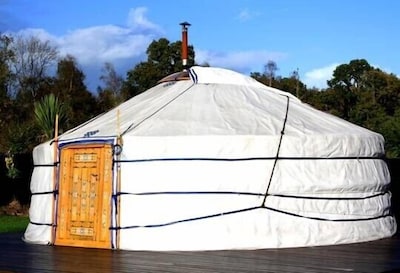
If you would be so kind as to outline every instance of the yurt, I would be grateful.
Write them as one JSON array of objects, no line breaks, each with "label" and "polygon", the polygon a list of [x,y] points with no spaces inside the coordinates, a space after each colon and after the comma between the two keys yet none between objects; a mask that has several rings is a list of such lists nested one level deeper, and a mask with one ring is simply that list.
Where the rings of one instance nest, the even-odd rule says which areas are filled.
[{"label": "yurt", "polygon": [[396,230],[396,223],[391,211],[390,175],[384,159],[384,140],[381,135],[311,107],[290,94],[264,85],[249,77],[230,70],[220,68],[195,66],[166,78],[147,91],[123,103],[114,109],[68,131],[51,141],[39,145],[33,150],[34,168],[31,180],[30,222],[24,234],[24,241],[32,243],[113,249],[167,251],[283,248],[353,243],[374,240],[392,236]]},{"label": "yurt", "polygon": [[384,159],[384,138],[378,134],[308,106],[290,94],[264,85],[247,76],[226,69],[207,67],[192,67],[188,71],[173,75],[147,91],[127,101],[116,108],[85,123],[61,135],[57,140],[39,145],[33,150],[34,166],[31,185],[30,223],[24,235],[24,241],[35,243],[134,250],[207,250],[275,248],[326,245],[362,242],[392,236],[396,230],[396,222],[390,210],[389,173]]}]

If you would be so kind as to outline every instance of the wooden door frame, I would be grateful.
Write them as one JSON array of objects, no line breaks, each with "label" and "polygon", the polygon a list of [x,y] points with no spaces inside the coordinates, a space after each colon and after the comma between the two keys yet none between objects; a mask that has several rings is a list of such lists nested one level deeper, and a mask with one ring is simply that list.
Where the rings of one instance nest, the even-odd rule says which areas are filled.
[{"label": "wooden door frame", "polygon": [[[74,143],[60,145],[59,150],[59,160],[60,164],[58,170],[58,181],[57,186],[58,194],[55,201],[56,207],[54,215],[55,230],[53,244],[62,245],[101,248],[107,248],[109,249],[113,247],[113,232],[111,228],[113,221],[113,216],[114,211],[112,201],[112,197],[114,185],[113,160],[113,156],[112,152],[113,148],[113,144],[107,141],[102,142]],[[103,195],[97,197],[96,202],[101,203],[98,208],[103,211],[107,207],[106,213],[108,232],[106,243],[100,243],[97,236],[95,240],[91,241],[67,240],[59,240],[58,237],[57,225],[59,224],[59,220],[61,196],[59,190],[62,188],[60,184],[63,179],[61,176],[63,171],[63,166],[61,166],[63,158],[63,151],[66,151],[70,149],[74,150],[85,149],[102,149],[101,153],[105,153],[99,158],[100,162],[96,163],[99,169],[99,173],[104,173],[100,179],[101,184],[98,192]],[[102,224],[102,217],[104,217],[101,212],[97,217],[96,221],[98,226]],[[67,167],[69,169],[73,168],[73,164],[70,162]],[[70,181],[67,186],[69,191],[72,182]],[[104,194],[106,184],[109,183],[106,190],[108,194]],[[73,151],[70,155],[74,155]],[[72,217],[70,213],[68,217]]]}]

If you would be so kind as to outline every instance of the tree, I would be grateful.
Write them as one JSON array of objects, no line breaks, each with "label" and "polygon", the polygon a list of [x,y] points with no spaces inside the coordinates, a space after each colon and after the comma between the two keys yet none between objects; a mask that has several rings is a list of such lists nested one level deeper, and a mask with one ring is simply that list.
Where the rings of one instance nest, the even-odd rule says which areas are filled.
[{"label": "tree", "polygon": [[33,36],[26,38],[20,36],[15,39],[12,48],[15,55],[13,67],[17,81],[17,89],[15,92],[29,93],[33,102],[36,98],[39,87],[42,82],[47,76],[47,69],[54,64],[58,56],[58,52],[56,48],[50,44],[50,41],[42,41],[38,38]]},{"label": "tree", "polygon": [[296,97],[300,98],[300,79],[299,70],[298,68],[292,72],[292,74],[290,78],[296,81]]},{"label": "tree", "polygon": [[102,70],[103,74],[100,76],[100,80],[102,80],[104,84],[104,87],[98,87],[98,103],[100,112],[103,112],[112,108],[124,101],[126,99],[122,91],[124,81],[123,81],[122,77],[118,75],[114,68],[114,66],[110,63],[105,63]]},{"label": "tree", "polygon": [[[283,77],[274,75],[273,79],[272,79],[271,83],[274,87],[290,93],[298,97],[302,96],[306,96],[307,90],[306,85],[300,81],[299,77],[298,76],[298,71],[294,71],[289,77]],[[267,73],[252,72],[249,76],[264,84],[265,85],[270,85],[270,81],[271,79]]]},{"label": "tree", "polygon": [[337,66],[333,73],[333,78],[328,81],[328,86],[333,89],[338,88],[345,87],[346,91],[353,92],[361,87],[365,78],[365,73],[373,69],[365,59],[357,59],[349,61],[349,64],[344,64]]},{"label": "tree", "polygon": [[264,74],[269,80],[269,86],[272,86],[272,81],[275,77],[275,74],[278,69],[276,62],[269,60],[265,66],[264,67]]},{"label": "tree", "polygon": [[0,35],[0,153],[3,152],[3,153],[7,151],[6,142],[6,135],[7,129],[14,118],[13,113],[14,113],[14,109],[9,90],[9,86],[11,85],[13,77],[10,67],[10,64],[13,60],[14,54],[11,48],[12,38],[8,36],[4,35]]},{"label": "tree", "polygon": [[[134,96],[150,88],[157,84],[157,82],[166,76],[183,70],[182,60],[180,55],[182,42],[178,41],[171,44],[166,38],[162,38],[157,41],[153,41],[149,46],[146,52],[148,57],[146,62],[142,62],[138,64],[131,70],[127,72],[127,79],[123,88],[130,96]],[[188,46],[188,65],[190,66],[194,65],[195,54],[194,51],[193,46]]]},{"label": "tree", "polygon": [[135,96],[143,92],[156,84],[158,80],[162,78],[161,74],[162,74],[159,68],[156,63],[148,62],[142,62],[137,64],[134,69],[127,72],[127,77],[126,81],[124,85],[124,89],[128,92],[131,97]]},{"label": "tree", "polygon": [[336,97],[334,108],[338,109],[340,117],[349,120],[350,115],[358,101],[360,96],[360,90],[365,86],[366,74],[369,71],[373,69],[366,60],[362,59],[357,59],[349,62],[349,64],[344,64],[337,66],[333,73],[333,78],[328,81],[328,86],[333,90]]},{"label": "tree", "polygon": [[393,116],[396,110],[400,105],[400,80],[393,74],[388,74],[384,72],[379,69],[375,69],[368,71],[365,75],[365,92],[370,93],[369,95],[373,103],[377,103],[383,107],[387,115]]},{"label": "tree", "polygon": [[400,155],[400,134],[398,133],[400,121],[400,114],[398,110],[400,106],[400,80],[395,75],[386,73],[369,65],[367,61],[362,59],[349,61],[349,64],[343,64],[337,67],[334,72],[333,77],[328,83],[330,92],[335,96],[329,105],[331,110],[335,109],[339,110],[337,114],[351,122],[367,128],[382,134],[385,138],[387,155],[392,157]]},{"label": "tree", "polygon": [[119,95],[123,84],[123,80],[121,76],[117,74],[114,67],[111,63],[105,62],[103,70],[102,68],[103,73],[100,77],[100,81],[101,79],[105,85],[104,89],[110,90],[115,96]]},{"label": "tree", "polygon": [[379,131],[385,138],[385,149],[386,151],[387,157],[392,158],[399,158],[400,156],[400,110],[398,109],[397,109],[394,114],[393,116],[385,117],[380,125],[380,129]]},{"label": "tree", "polygon": [[6,35],[0,35],[0,99],[10,96],[9,91],[9,87],[11,83],[13,76],[12,72],[10,68],[10,65],[14,60],[15,55],[11,48],[11,46],[13,39],[10,37]]},{"label": "tree", "polygon": [[[176,72],[182,71],[184,67],[183,67],[181,54],[182,42],[178,41],[171,43],[166,38],[162,38],[157,41],[153,41],[149,46],[146,52],[148,56],[148,62],[153,62],[151,63],[157,64],[158,70],[162,73],[161,77],[163,77]],[[193,46],[188,46],[188,67],[194,65],[195,54],[193,50]]]},{"label": "tree", "polygon": [[59,61],[57,67],[56,77],[54,85],[54,93],[65,106],[68,119],[68,126],[69,128],[77,125],[98,114],[98,110],[95,97],[87,89],[84,83],[85,75],[78,67],[77,63],[74,57],[70,55],[68,55]]},{"label": "tree", "polygon": [[296,70],[294,73],[293,73],[288,77],[279,78],[279,77],[275,80],[274,87],[290,93],[294,95],[299,98],[306,94],[306,86],[299,80],[298,75]]}]

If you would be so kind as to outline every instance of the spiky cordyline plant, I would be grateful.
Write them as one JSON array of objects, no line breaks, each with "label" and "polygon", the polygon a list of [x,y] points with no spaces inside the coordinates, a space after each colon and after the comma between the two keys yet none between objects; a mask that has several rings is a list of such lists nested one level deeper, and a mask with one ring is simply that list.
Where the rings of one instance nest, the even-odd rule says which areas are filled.
[{"label": "spiky cordyline plant", "polygon": [[53,94],[49,94],[42,98],[42,100],[34,103],[34,112],[36,121],[38,125],[41,129],[46,140],[52,139],[54,135],[55,123],[56,115],[58,114],[59,125],[62,125],[66,120],[66,113],[64,105]]}]

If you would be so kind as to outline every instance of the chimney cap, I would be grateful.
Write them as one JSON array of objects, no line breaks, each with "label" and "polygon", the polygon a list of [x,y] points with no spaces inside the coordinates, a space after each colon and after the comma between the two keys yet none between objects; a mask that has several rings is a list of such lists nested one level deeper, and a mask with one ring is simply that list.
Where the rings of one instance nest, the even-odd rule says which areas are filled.
[{"label": "chimney cap", "polygon": [[183,22],[179,24],[183,27],[191,26],[191,24],[186,21]]}]

